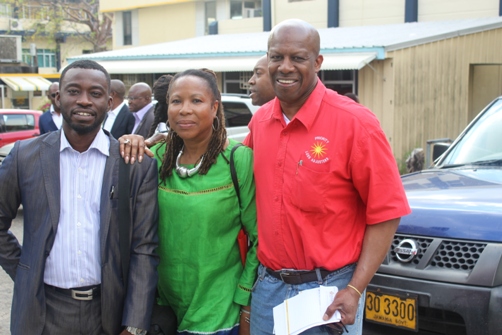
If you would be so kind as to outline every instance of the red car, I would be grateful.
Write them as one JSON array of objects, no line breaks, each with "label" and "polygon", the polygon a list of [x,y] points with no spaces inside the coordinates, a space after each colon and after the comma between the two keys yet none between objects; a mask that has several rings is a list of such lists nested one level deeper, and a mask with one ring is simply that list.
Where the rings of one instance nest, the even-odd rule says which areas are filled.
[{"label": "red car", "polygon": [[34,137],[40,135],[39,126],[39,119],[42,114],[42,111],[15,109],[0,109],[0,147],[16,141]]}]

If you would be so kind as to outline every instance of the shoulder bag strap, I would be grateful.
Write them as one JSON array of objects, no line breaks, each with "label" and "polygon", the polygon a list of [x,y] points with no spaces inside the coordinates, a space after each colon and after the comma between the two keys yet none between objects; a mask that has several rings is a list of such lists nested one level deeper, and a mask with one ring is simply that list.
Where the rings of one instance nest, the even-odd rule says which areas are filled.
[{"label": "shoulder bag strap", "polygon": [[230,158],[230,169],[232,181],[234,186],[237,197],[238,198],[239,206],[241,205],[240,192],[240,191],[237,174],[236,172],[234,160],[233,158],[235,150],[239,147],[244,145],[242,143],[238,143],[231,149]]}]

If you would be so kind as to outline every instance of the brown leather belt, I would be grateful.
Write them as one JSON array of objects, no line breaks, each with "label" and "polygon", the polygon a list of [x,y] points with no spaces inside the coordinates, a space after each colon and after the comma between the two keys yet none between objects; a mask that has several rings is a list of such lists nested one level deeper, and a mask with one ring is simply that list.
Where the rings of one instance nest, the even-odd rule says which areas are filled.
[{"label": "brown leather belt", "polygon": [[[309,271],[300,271],[284,270],[274,271],[266,267],[266,272],[273,277],[278,279],[282,281],[287,284],[293,285],[297,285],[309,282],[318,281],[317,274],[315,270]],[[328,270],[320,269],[320,273],[323,280],[327,277],[326,276],[333,272]]]},{"label": "brown leather belt", "polygon": [[83,287],[71,289],[65,289],[45,284],[45,286],[50,289],[54,291],[71,297],[76,300],[91,300],[100,296],[101,290],[101,285]]}]

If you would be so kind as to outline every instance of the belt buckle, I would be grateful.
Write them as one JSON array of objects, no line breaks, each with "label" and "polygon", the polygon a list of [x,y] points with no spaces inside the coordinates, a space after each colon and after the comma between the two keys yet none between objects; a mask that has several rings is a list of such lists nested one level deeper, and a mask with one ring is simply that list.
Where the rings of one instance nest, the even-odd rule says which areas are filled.
[{"label": "belt buckle", "polygon": [[[86,301],[94,299],[93,298],[93,289],[90,289],[86,291],[81,291],[71,290],[71,295],[73,299],[78,300]],[[83,296],[80,296],[81,295]]]},{"label": "belt buckle", "polygon": [[287,282],[287,280],[291,278],[291,273],[287,272],[282,272],[282,270],[279,274],[281,279],[283,282]]}]

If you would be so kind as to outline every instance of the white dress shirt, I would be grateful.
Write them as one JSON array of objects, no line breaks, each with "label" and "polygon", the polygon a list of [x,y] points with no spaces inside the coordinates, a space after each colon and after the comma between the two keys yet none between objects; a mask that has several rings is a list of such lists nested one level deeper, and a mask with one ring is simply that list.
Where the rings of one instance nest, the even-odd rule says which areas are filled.
[{"label": "white dress shirt", "polygon": [[116,119],[120,112],[122,108],[125,104],[125,101],[124,101],[114,109],[113,110],[108,112],[106,120],[102,128],[110,132]]},{"label": "white dress shirt", "polygon": [[50,111],[52,118],[52,119],[57,128],[60,129],[62,125],[63,118],[61,114],[62,113],[56,113],[54,109],[54,107],[51,103],[50,110]]},{"label": "white dress shirt", "polygon": [[73,288],[101,284],[100,233],[100,214],[101,192],[106,160],[109,155],[110,140],[101,129],[87,151],[81,153],[73,149],[62,130],[61,134],[60,159],[60,213],[58,227],[53,247],[46,261],[44,280],[46,284],[62,288]]},{"label": "white dress shirt", "polygon": [[134,134],[140,123],[143,118],[148,111],[153,105],[152,103],[147,104],[147,105],[137,112],[133,113],[133,114],[135,118],[135,123],[134,127],[132,131],[132,134]]}]

